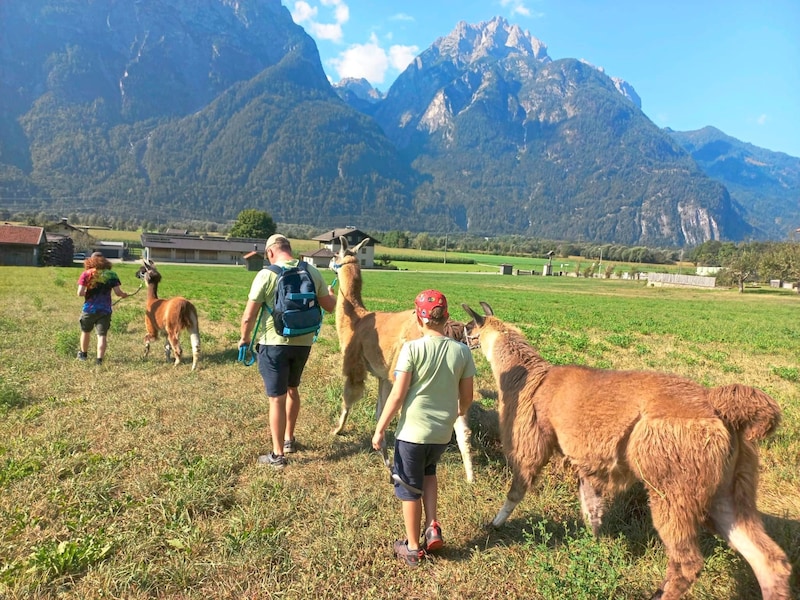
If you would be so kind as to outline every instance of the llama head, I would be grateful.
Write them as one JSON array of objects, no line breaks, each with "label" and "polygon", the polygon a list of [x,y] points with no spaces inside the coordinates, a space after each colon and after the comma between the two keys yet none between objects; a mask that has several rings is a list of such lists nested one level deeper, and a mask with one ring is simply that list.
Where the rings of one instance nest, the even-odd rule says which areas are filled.
[{"label": "llama head", "polygon": [[484,311],[483,315],[479,314],[466,304],[462,304],[462,307],[473,320],[465,325],[464,331],[464,335],[467,344],[471,349],[475,349],[481,346],[480,336],[482,331],[485,326],[487,321],[486,317],[494,316],[493,310],[489,304],[481,301],[480,303]]},{"label": "llama head", "polygon": [[135,276],[148,284],[157,284],[161,279],[161,275],[157,270],[153,261],[144,259],[142,261],[143,265],[138,270]]},{"label": "llama head", "polygon": [[367,244],[370,240],[368,237],[364,239],[351,249],[350,249],[347,241],[344,236],[339,236],[340,248],[338,254],[332,260],[330,265],[331,269],[336,270],[344,264],[354,262],[358,264],[357,255],[361,248]]}]

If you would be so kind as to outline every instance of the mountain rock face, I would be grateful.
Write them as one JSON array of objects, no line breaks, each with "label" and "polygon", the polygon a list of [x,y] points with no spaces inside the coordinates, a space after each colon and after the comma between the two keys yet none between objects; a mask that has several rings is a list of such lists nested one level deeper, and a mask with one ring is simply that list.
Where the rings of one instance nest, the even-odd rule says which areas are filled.
[{"label": "mountain rock face", "polygon": [[741,239],[754,233],[723,185],[706,177],[686,151],[643,115],[634,88],[577,59],[551,60],[543,43],[500,18],[476,25],[461,24],[422,53],[383,97],[363,81],[328,82],[312,39],[296,24],[279,0],[3,0],[0,4],[0,208],[6,211],[99,212],[150,220],[229,220],[246,208],[266,209],[277,222],[333,227],[350,225],[379,230],[460,231],[490,235],[516,233],[546,238],[656,245],[690,245],[713,239]]},{"label": "mountain rock face", "polygon": [[785,239],[792,236],[800,225],[800,158],[792,157],[780,152],[774,152],[742,142],[713,127],[706,127],[700,130],[684,132],[666,130],[692,157],[707,175],[725,185],[731,195],[739,204],[747,207],[747,220],[759,230],[760,236],[775,239]]},{"label": "mountain rock face", "polygon": [[427,214],[445,213],[457,227],[486,232],[503,231],[544,237],[586,240],[613,240],[625,244],[674,245],[695,244],[711,239],[736,239],[751,232],[724,187],[705,176],[684,150],[640,112],[638,97],[630,86],[581,61],[570,59],[552,61],[541,42],[501,18],[477,25],[461,24],[422,53],[398,78],[373,113],[383,130],[420,172],[430,177],[428,186],[417,194],[417,205],[427,204]]},{"label": "mountain rock face", "polygon": [[14,199],[2,205],[12,210],[84,210],[155,219],[199,218],[217,221],[234,218],[244,207],[267,209],[276,220],[295,223],[357,223],[375,227],[385,219],[408,218],[414,175],[373,121],[346,106],[334,94],[324,72],[313,40],[296,24],[279,0],[107,0],[2,0],[0,14],[0,197]]}]

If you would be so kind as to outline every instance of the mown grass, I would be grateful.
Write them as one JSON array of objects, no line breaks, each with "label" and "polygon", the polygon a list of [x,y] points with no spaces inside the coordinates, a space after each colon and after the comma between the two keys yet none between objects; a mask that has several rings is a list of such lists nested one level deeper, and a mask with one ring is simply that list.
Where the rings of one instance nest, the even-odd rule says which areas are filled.
[{"label": "mown grass", "polygon": [[[80,302],[74,293],[80,268],[0,268],[0,525],[0,598],[391,598],[645,598],[651,594],[663,577],[667,559],[652,528],[642,488],[635,488],[613,503],[602,538],[592,539],[582,526],[574,480],[560,460],[551,464],[503,529],[485,529],[504,499],[510,477],[493,429],[494,384],[486,361],[478,353],[477,410],[472,415],[476,483],[466,484],[457,449],[447,452],[440,467],[440,512],[447,546],[440,556],[411,572],[391,558],[391,542],[403,534],[399,509],[380,458],[370,450],[374,400],[359,402],[343,436],[332,436],[341,390],[338,348],[332,315],[328,315],[302,384],[303,404],[297,435],[302,449],[283,473],[260,468],[254,458],[268,449],[268,408],[257,369],[236,363],[239,318],[253,274],[240,268],[162,265],[161,296],[186,295],[200,310],[203,350],[200,371],[170,367],[156,351],[142,359],[144,291],[116,304],[106,363],[101,369],[75,360]],[[741,294],[732,291],[653,288],[629,281],[503,276],[489,273],[364,272],[364,303],[373,310],[405,310],[421,288],[436,287],[447,293],[454,318],[466,318],[459,304],[489,302],[499,317],[517,324],[549,361],[615,368],[643,368],[675,372],[709,385],[742,382],[763,388],[783,406],[784,420],[776,435],[761,446],[760,506],[770,535],[787,551],[795,569],[794,592],[800,591],[800,396],[798,392],[798,296],[785,292]],[[758,586],[747,563],[717,538],[704,534],[705,567],[689,599],[759,598]],[[127,292],[136,290],[135,265],[121,264],[117,269]]]}]

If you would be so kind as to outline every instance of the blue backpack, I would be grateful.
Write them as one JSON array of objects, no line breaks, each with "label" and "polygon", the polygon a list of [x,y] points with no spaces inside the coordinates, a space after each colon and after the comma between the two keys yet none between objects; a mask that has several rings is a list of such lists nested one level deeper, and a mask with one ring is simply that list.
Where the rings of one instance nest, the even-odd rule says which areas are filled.
[{"label": "blue backpack", "polygon": [[275,331],[285,337],[294,337],[319,331],[322,321],[322,312],[318,302],[314,283],[307,269],[308,265],[305,261],[300,261],[297,267],[283,267],[276,265],[270,265],[265,267],[278,275],[274,300],[274,306],[271,310],[267,307],[274,320]]}]

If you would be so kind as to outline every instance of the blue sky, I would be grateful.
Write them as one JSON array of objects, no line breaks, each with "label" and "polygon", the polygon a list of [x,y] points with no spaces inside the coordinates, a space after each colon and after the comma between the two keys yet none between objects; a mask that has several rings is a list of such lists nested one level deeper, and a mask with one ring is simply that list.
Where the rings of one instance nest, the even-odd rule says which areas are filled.
[{"label": "blue sky", "polygon": [[295,19],[316,41],[326,72],[333,83],[344,77],[363,77],[384,92],[411,60],[462,21],[475,24],[501,15],[546,44],[550,58],[580,58],[604,69],[608,75],[622,78],[632,85],[642,99],[642,110],[656,125],[686,131],[712,125],[734,137],[754,145],[800,157],[800,0],[690,0],[439,0],[394,2],[389,0],[282,0]]}]

